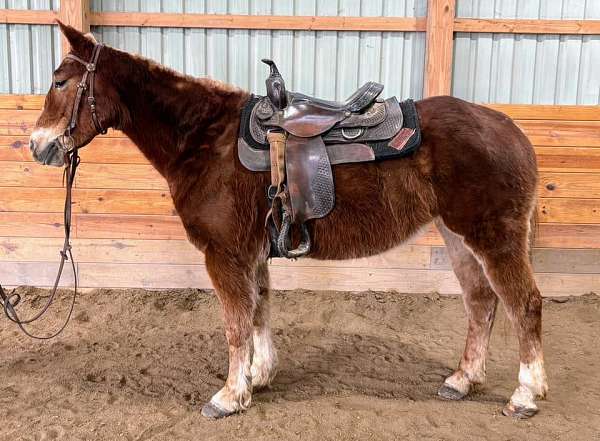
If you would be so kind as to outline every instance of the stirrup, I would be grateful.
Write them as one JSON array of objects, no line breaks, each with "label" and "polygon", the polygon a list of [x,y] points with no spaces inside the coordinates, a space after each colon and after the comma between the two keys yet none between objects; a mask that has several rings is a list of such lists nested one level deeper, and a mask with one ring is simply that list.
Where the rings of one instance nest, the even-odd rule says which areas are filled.
[{"label": "stirrup", "polygon": [[305,223],[300,224],[302,237],[300,244],[296,249],[292,250],[288,249],[291,241],[290,238],[291,218],[289,214],[286,210],[283,210],[282,217],[281,227],[277,242],[277,246],[280,256],[288,258],[298,258],[304,256],[310,252],[311,246],[311,241],[307,226]]}]

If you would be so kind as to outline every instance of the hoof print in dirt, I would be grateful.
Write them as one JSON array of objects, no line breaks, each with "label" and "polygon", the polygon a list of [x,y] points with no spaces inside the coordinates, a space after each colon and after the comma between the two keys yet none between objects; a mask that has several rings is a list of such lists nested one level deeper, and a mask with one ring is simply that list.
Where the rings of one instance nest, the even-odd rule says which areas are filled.
[{"label": "hoof print in dirt", "polygon": [[516,406],[510,403],[504,407],[503,412],[502,410],[503,415],[514,418],[519,419],[527,419],[532,417],[538,413],[539,410],[536,406],[535,408],[520,406]]},{"label": "hoof print in dirt", "polygon": [[212,419],[220,419],[232,415],[236,413],[235,411],[230,411],[223,409],[219,406],[211,402],[207,402],[203,407],[201,413],[203,416]]},{"label": "hoof print in dirt", "polygon": [[467,395],[457,390],[446,384],[443,384],[438,391],[438,396],[445,400],[451,400],[453,401],[460,400]]}]

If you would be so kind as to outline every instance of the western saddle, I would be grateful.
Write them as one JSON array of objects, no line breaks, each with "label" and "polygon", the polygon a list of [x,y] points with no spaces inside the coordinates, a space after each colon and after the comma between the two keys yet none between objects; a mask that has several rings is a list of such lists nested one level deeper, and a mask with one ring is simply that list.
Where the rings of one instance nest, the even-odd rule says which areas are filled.
[{"label": "western saddle", "polygon": [[[420,134],[415,106],[411,99],[400,104],[394,96],[384,101],[377,99],[385,86],[369,81],[343,102],[329,101],[286,90],[284,81],[273,60],[262,59],[270,68],[270,74],[266,81],[266,97],[250,97],[242,113],[238,143],[238,156],[244,166],[253,171],[271,171],[271,184],[267,192],[271,208],[266,220],[271,236],[271,257],[297,258],[310,253],[311,241],[306,221],[324,217],[334,208],[335,194],[332,164],[355,163],[408,155],[420,145]],[[299,245],[291,250],[291,225],[299,225],[301,234]]]}]

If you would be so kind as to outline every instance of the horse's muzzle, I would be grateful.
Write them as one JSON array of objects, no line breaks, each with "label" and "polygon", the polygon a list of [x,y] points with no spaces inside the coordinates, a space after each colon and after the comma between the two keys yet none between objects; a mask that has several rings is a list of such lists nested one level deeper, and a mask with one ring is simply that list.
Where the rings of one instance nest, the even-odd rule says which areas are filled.
[{"label": "horse's muzzle", "polygon": [[30,143],[30,147],[34,160],[44,165],[48,165],[52,166],[61,167],[64,165],[64,154],[57,140],[51,140],[40,152],[40,148],[35,141],[31,140]]}]

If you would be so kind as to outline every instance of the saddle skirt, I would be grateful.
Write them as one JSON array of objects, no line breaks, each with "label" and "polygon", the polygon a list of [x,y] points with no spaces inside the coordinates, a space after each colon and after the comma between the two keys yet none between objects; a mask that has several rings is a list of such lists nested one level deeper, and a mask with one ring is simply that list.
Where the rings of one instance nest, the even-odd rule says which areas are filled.
[{"label": "saddle skirt", "polygon": [[[329,161],[333,165],[405,157],[417,150],[421,142],[421,138],[418,115],[413,100],[399,102],[394,96],[385,100],[377,100],[361,113],[344,112],[342,118],[322,133],[317,133],[325,145]],[[242,110],[238,141],[238,156],[242,164],[251,171],[269,171],[271,166],[267,132],[275,128],[279,128],[285,119],[285,115],[275,109],[268,97],[252,95]],[[288,101],[294,102],[294,93],[289,93]],[[293,135],[298,135],[290,129],[286,126],[286,130]]]}]

